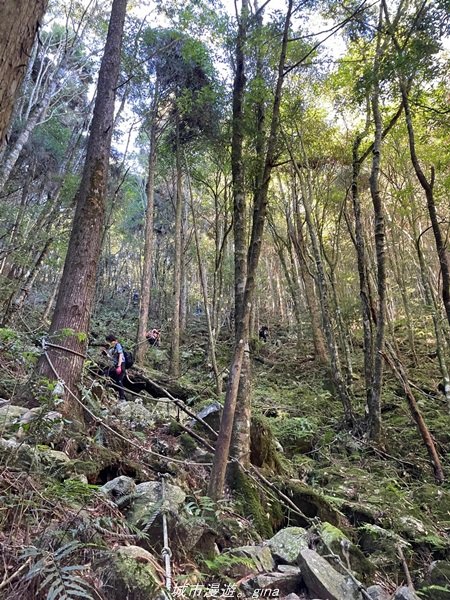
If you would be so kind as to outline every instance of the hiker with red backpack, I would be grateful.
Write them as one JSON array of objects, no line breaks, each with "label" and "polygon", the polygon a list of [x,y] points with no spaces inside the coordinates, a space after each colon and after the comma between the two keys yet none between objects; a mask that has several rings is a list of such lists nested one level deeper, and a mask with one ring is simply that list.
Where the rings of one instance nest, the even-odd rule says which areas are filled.
[{"label": "hiker with red backpack", "polygon": [[126,374],[126,368],[132,365],[132,361],[131,354],[124,351],[122,346],[114,334],[109,334],[105,338],[109,345],[109,349],[106,353],[113,362],[113,366],[109,369],[108,374],[116,384],[119,392],[119,401],[125,401],[126,399],[124,391],[123,381]]}]

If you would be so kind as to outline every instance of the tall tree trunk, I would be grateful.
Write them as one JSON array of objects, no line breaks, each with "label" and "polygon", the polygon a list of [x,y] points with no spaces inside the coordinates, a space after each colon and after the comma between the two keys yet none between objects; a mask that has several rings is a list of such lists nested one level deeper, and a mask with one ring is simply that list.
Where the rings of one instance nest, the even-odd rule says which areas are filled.
[{"label": "tall tree trunk", "polygon": [[376,53],[374,63],[374,80],[372,96],[372,110],[375,127],[375,134],[373,148],[372,166],[370,177],[370,187],[375,219],[374,227],[377,267],[377,279],[378,301],[376,321],[376,335],[374,353],[374,365],[372,381],[372,389],[368,404],[368,423],[369,437],[375,441],[379,441],[381,433],[381,396],[383,372],[383,356],[385,333],[386,305],[386,275],[385,244],[385,231],[384,214],[379,183],[379,177],[381,154],[382,130],[382,122],[379,104],[380,85],[379,80],[379,71],[382,52],[381,44],[382,10],[380,5],[379,24]]},{"label": "tall tree trunk", "polygon": [[[73,351],[81,354],[85,353],[92,307],[94,299],[97,268],[100,256],[102,235],[104,224],[109,159],[113,127],[115,93],[119,74],[121,47],[127,0],[113,0],[105,49],[100,68],[94,112],[82,179],[76,195],[76,210],[56,306],[49,332],[51,339],[59,338],[59,343]],[[44,356],[38,363],[38,374],[52,379],[61,378],[72,393],[76,393],[76,386],[80,379],[84,360],[79,355],[49,347],[47,351],[53,365],[54,371]],[[70,395],[66,392],[61,410],[65,416],[82,418],[82,412],[78,405],[73,402]]]},{"label": "tall tree trunk", "polygon": [[47,0],[36,0],[32,3],[28,0],[2,0],[2,13],[0,21],[0,149],[5,141],[5,136],[10,122],[15,100],[25,73],[37,30],[47,5]]},{"label": "tall tree trunk", "polygon": [[[373,356],[374,354],[371,309],[371,304],[368,277],[368,271],[363,222],[361,215],[361,204],[359,192],[359,178],[361,166],[361,160],[359,156],[359,148],[363,139],[368,134],[369,122],[367,123],[365,131],[357,135],[353,144],[352,175],[352,183],[351,187],[353,212],[355,224],[354,240],[357,258],[357,263],[359,282],[359,291],[362,321],[363,333],[364,375],[365,380],[366,402],[368,408],[370,402],[373,368]],[[367,121],[369,121],[369,104],[367,110],[368,112]]]},{"label": "tall tree trunk", "polygon": [[182,169],[181,152],[179,132],[179,118],[177,115],[176,128],[176,192],[175,215],[174,248],[173,296],[171,334],[171,342],[170,363],[169,372],[172,377],[177,378],[180,376],[180,311],[181,289],[181,272],[182,250],[182,218],[183,200]]},{"label": "tall tree trunk", "polygon": [[209,304],[207,280],[204,262],[202,258],[196,217],[191,184],[190,177],[188,181],[190,205],[195,243],[201,288],[203,297],[204,307],[207,325],[209,344],[209,352],[216,382],[216,391],[219,396],[222,391],[222,381],[216,359],[215,338],[212,324],[211,313]]},{"label": "tall tree trunk", "polygon": [[138,328],[136,342],[136,346],[135,359],[138,364],[143,362],[147,344],[146,343],[145,336],[148,326],[148,317],[150,304],[152,280],[153,252],[154,195],[156,156],[156,116],[157,92],[155,92],[151,114],[150,135],[149,133],[150,145],[148,163],[148,179],[146,189],[146,203],[145,222],[143,268],[141,283]]},{"label": "tall tree trunk", "polygon": [[315,354],[320,364],[324,366],[329,366],[330,361],[323,333],[322,321],[316,296],[316,291],[314,285],[314,279],[308,267],[307,261],[306,242],[300,217],[299,211],[295,209],[294,218],[295,227],[288,224],[289,232],[296,254],[305,293],[305,297],[310,317],[312,335]]},{"label": "tall tree trunk", "polygon": [[[399,84],[407,129],[411,162],[412,162],[416,176],[425,193],[428,211],[430,218],[434,235],[436,248],[440,264],[442,280],[442,298],[448,322],[450,323],[450,268],[448,255],[444,238],[440,226],[435,204],[434,193],[435,172],[434,167],[431,168],[430,179],[426,177],[419,160],[416,149],[415,135],[409,99],[409,83],[405,78],[402,73],[399,73]],[[394,18],[394,24],[391,24],[386,0],[382,0],[382,4],[391,37],[399,57],[401,60],[403,57],[403,50],[396,37],[394,29],[396,22]]]},{"label": "tall tree trunk", "polygon": [[[260,256],[267,206],[267,200],[270,179],[275,160],[277,140],[279,129],[279,116],[292,6],[292,0],[289,2],[285,20],[276,87],[274,95],[270,132],[267,143],[267,149],[260,189],[255,196],[250,244],[247,259],[247,277],[245,286],[242,311],[236,321],[236,336],[234,352],[221,422],[208,489],[208,494],[216,500],[222,496],[228,459],[242,366],[245,350],[248,346],[250,314],[255,292],[256,274]],[[246,34],[248,5],[243,2],[238,34],[236,60],[237,66],[233,94],[233,140],[239,145],[239,139],[234,138],[236,126],[242,127],[242,107],[245,83],[244,66],[244,46]],[[243,183],[242,163],[233,165],[233,181],[238,174],[236,193],[240,194],[244,192]],[[239,148],[232,147],[232,160],[238,158],[242,161],[242,135]]]}]

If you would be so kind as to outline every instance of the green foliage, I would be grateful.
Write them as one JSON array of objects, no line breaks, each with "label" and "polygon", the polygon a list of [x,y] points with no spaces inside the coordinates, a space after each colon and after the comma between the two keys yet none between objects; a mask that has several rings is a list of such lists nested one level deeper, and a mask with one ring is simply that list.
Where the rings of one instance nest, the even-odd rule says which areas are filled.
[{"label": "green foliage", "polygon": [[78,574],[87,570],[90,565],[72,564],[66,563],[84,547],[79,542],[73,541],[62,546],[55,551],[43,550],[33,546],[23,549],[22,560],[31,559],[32,563],[23,580],[27,582],[38,581],[38,592],[46,593],[46,600],[78,600],[82,598],[86,600],[94,600],[93,591],[86,580]]},{"label": "green foliage", "polygon": [[90,501],[97,490],[97,486],[87,484],[77,479],[65,479],[62,483],[54,482],[47,486],[43,493],[49,498],[58,498],[72,504],[79,505],[77,504],[83,505]]},{"label": "green foliage", "polygon": [[302,417],[293,417],[288,419],[276,419],[272,420],[272,426],[277,438],[285,450],[301,452],[310,448],[311,441],[318,428],[317,422],[314,418]]},{"label": "green foliage", "polygon": [[250,569],[254,569],[254,562],[251,558],[242,556],[235,556],[225,553],[223,553],[213,559],[204,559],[203,561],[206,566],[212,574],[216,575],[220,575],[222,574],[231,568],[237,566],[244,566]]}]

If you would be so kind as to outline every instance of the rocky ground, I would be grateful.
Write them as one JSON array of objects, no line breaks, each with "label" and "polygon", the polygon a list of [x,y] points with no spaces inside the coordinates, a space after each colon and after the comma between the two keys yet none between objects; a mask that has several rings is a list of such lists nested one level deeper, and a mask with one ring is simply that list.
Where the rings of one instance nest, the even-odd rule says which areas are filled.
[{"label": "rocky ground", "polygon": [[[2,464],[0,530],[5,568],[1,585],[5,599],[74,597],[147,600],[159,598],[167,579],[165,563],[170,555],[172,597],[248,597],[335,600],[408,600],[413,599],[444,600],[450,597],[450,518],[450,492],[447,484],[437,486],[427,457],[394,379],[387,378],[384,406],[385,445],[374,449],[356,429],[350,433],[343,426],[341,408],[328,388],[324,374],[310,361],[295,364],[296,351],[290,345],[255,347],[264,361],[255,363],[254,417],[252,424],[252,473],[235,481],[222,502],[215,506],[205,494],[214,439],[210,432],[161,393],[157,403],[143,390],[139,397],[129,393],[127,402],[119,404],[106,382],[87,373],[84,382],[83,400],[96,418],[88,419],[87,428],[78,430],[58,413],[58,386],[41,391],[45,401],[31,411],[14,401],[14,386],[27,381],[30,367],[23,357],[36,352],[18,335],[13,347],[3,344],[2,356],[7,376],[1,384],[0,429],[0,459]],[[217,429],[221,408],[213,394],[197,351],[184,358],[196,365],[178,384],[190,411]],[[417,384],[427,377],[429,395],[418,400],[444,459],[450,449],[448,414],[437,393],[430,395],[430,364],[414,373]],[[149,370],[134,373],[135,381],[144,376],[165,388],[160,372]],[[164,541],[164,521],[168,537]]]}]

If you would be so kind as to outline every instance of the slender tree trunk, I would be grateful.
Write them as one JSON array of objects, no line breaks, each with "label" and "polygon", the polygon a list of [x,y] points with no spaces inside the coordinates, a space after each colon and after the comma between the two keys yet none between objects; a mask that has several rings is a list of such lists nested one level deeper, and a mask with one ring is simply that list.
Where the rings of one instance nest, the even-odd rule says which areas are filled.
[{"label": "slender tree trunk", "polygon": [[47,5],[47,0],[36,0],[32,3],[28,0],[2,0],[2,17],[0,21],[0,149],[3,145],[13,110],[14,103],[26,70],[38,27],[43,16]]},{"label": "slender tree trunk", "polygon": [[370,178],[370,187],[375,219],[375,241],[377,265],[377,280],[378,300],[376,324],[376,336],[374,354],[374,365],[372,381],[372,390],[369,398],[368,409],[368,421],[369,437],[375,441],[379,441],[381,433],[381,398],[383,371],[383,355],[385,335],[386,305],[386,292],[385,229],[384,214],[379,183],[379,177],[381,154],[382,130],[382,122],[379,104],[380,87],[379,82],[379,67],[382,53],[381,42],[382,12],[380,7],[379,30],[374,66],[374,80],[372,96],[372,110],[375,127],[375,135],[373,149],[372,167]]},{"label": "slender tree trunk", "polygon": [[[92,306],[94,301],[97,268],[100,255],[102,234],[104,225],[108,170],[114,112],[115,94],[119,72],[121,47],[127,0],[113,0],[109,26],[105,49],[100,68],[97,89],[97,94],[83,175],[76,197],[76,208],[70,240],[56,306],[49,332],[51,340],[58,339],[60,344],[80,354],[85,353]],[[45,357],[41,358],[38,365],[38,374],[52,379],[61,378],[72,392],[76,394],[76,386],[80,379],[84,360],[76,354],[49,348],[48,353],[56,373],[52,369]],[[78,405],[74,403],[70,395],[66,392],[61,412],[66,416],[82,419],[82,412]]]},{"label": "slender tree trunk", "polygon": [[0,190],[3,190],[19,157],[22,150],[29,139],[32,133],[37,126],[44,118],[50,102],[52,94],[54,93],[56,86],[54,85],[50,85],[46,93],[40,102],[34,109],[16,141],[4,158],[2,166],[0,170]]},{"label": "slender tree trunk", "polygon": [[415,136],[406,84],[401,80],[401,90],[407,127],[411,160],[418,180],[424,191],[426,196],[428,212],[430,217],[441,271],[442,283],[442,298],[448,322],[450,323],[450,268],[446,243],[442,234],[436,209],[434,197],[434,186],[435,174],[433,166],[431,172],[430,179],[427,179],[422,169],[416,152],[415,141]]},{"label": "slender tree trunk", "polygon": [[359,157],[359,148],[362,141],[368,132],[368,123],[365,131],[357,135],[353,144],[352,177],[352,204],[355,223],[355,235],[354,239],[357,258],[357,262],[359,281],[359,290],[363,332],[364,376],[365,380],[366,400],[367,408],[370,402],[373,368],[373,357],[374,353],[371,311],[371,303],[369,290],[367,258],[364,237],[364,227],[361,215],[361,205],[359,193],[359,177],[361,166],[361,161]]},{"label": "slender tree trunk", "polygon": [[320,364],[324,366],[329,366],[330,361],[323,333],[322,322],[314,284],[314,279],[308,268],[307,261],[306,242],[300,217],[299,211],[295,209],[294,219],[295,227],[288,225],[290,235],[296,254],[305,293],[305,297],[310,317],[312,335],[315,354]]},{"label": "slender tree trunk", "polygon": [[[434,193],[435,172],[434,167],[431,168],[430,179],[426,177],[419,160],[416,149],[415,135],[409,99],[409,84],[401,73],[399,75],[399,84],[407,129],[411,162],[412,162],[416,176],[425,193],[428,211],[430,218],[434,235],[436,248],[440,264],[442,280],[442,298],[448,322],[450,323],[450,268],[448,254],[445,241],[440,226],[435,204]],[[403,49],[396,38],[394,28],[390,21],[386,0],[382,0],[382,4],[391,37],[399,57],[401,60],[403,57]]]},{"label": "slender tree trunk", "polygon": [[177,378],[180,376],[180,311],[181,289],[181,272],[182,250],[182,220],[183,198],[182,173],[181,151],[179,133],[179,119],[177,116],[176,129],[176,192],[175,215],[174,248],[173,296],[171,335],[171,347],[169,372],[172,377]]},{"label": "slender tree trunk", "polygon": [[221,375],[218,368],[216,357],[215,340],[210,311],[208,295],[208,288],[205,268],[201,253],[197,224],[191,184],[190,177],[188,181],[189,189],[190,204],[193,228],[200,279],[207,325],[209,342],[209,351],[214,374],[216,382],[216,391],[219,396],[222,391],[222,382]]},{"label": "slender tree trunk", "polygon": [[[243,300],[243,309],[236,321],[237,325],[235,346],[224,407],[208,489],[208,494],[215,500],[222,497],[230,446],[241,372],[245,349],[248,345],[250,313],[255,291],[257,269],[259,261],[266,214],[269,183],[275,160],[279,123],[279,115],[292,7],[292,1],[289,0],[283,35],[273,107],[269,138],[267,142],[267,150],[260,190],[255,196],[251,236],[247,262],[248,267]],[[233,93],[233,141],[238,143],[238,148],[232,147],[232,160],[242,159],[242,135],[240,141],[234,137],[236,127],[242,127],[242,105],[245,85],[244,64],[244,47],[248,7],[244,1],[239,26],[236,58],[237,68]],[[237,184],[237,194],[244,192],[243,183],[242,162],[233,164],[233,179]],[[239,174],[237,183],[234,177]],[[236,197],[235,199],[235,217],[236,215]]]},{"label": "slender tree trunk", "polygon": [[291,148],[287,147],[295,171],[300,183],[306,223],[308,227],[315,264],[322,316],[322,321],[330,359],[330,376],[343,407],[345,420],[349,424],[353,424],[353,416],[351,400],[342,371],[341,364],[332,322],[328,288],[323,261],[321,256],[319,239],[313,217],[311,205],[313,194],[309,163],[304,147],[302,138],[300,138],[302,153],[306,166],[306,181],[300,170]]},{"label": "slender tree trunk", "polygon": [[149,159],[148,160],[148,179],[146,189],[146,197],[147,201],[145,214],[146,218],[145,222],[143,267],[140,292],[139,318],[136,345],[135,359],[138,364],[143,362],[146,349],[145,336],[148,326],[148,319],[150,304],[152,280],[153,252],[154,195],[155,176],[156,162],[156,118],[157,92],[155,92],[151,114]]}]

